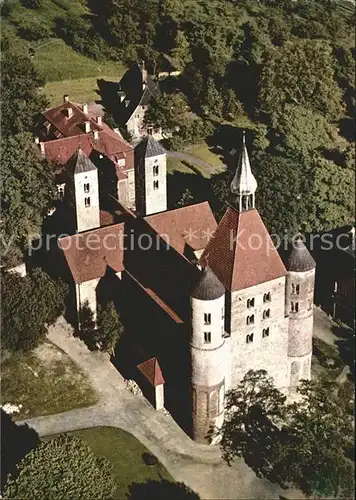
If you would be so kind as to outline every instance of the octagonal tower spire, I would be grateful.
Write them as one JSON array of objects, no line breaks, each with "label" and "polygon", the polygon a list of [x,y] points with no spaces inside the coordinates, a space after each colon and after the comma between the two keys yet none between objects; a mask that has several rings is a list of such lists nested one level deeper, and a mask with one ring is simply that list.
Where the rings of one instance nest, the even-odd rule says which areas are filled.
[{"label": "octagonal tower spire", "polygon": [[257,182],[251,170],[251,168],[248,154],[245,141],[245,131],[243,131],[242,148],[238,163],[236,172],[230,186],[230,189],[233,195],[237,196],[236,205],[240,212],[255,208],[255,192],[257,188]]}]

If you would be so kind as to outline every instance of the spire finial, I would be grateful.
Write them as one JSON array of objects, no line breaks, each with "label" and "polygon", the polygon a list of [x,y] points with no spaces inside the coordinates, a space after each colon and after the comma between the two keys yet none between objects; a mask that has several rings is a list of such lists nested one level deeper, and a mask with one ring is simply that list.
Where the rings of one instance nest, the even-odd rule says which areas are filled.
[{"label": "spire finial", "polygon": [[251,170],[247,149],[246,147],[245,130],[242,130],[242,150],[239,159],[236,172],[230,187],[232,194],[238,197],[236,201],[239,211],[247,210],[255,208],[255,193],[257,186],[256,180]]}]

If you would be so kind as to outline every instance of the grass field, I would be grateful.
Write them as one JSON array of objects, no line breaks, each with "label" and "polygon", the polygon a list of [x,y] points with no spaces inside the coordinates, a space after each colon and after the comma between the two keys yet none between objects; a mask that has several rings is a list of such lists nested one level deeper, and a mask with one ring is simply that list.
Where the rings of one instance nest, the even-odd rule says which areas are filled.
[{"label": "grass field", "polygon": [[[225,170],[225,166],[219,155],[214,153],[209,148],[206,143],[196,146],[186,148],[183,152],[187,153],[203,160],[210,164],[211,168],[201,166],[191,161],[185,163],[178,159],[179,158],[168,157],[167,162],[167,168],[168,174],[173,174],[174,172],[178,172],[190,174],[199,174],[206,178],[210,178],[212,176]],[[187,165],[191,163],[191,167]]]},{"label": "grass field", "polygon": [[95,427],[97,428],[85,429],[68,433],[82,439],[86,442],[97,456],[102,456],[106,458],[111,462],[117,485],[117,489],[113,498],[119,500],[125,499],[129,490],[129,485],[133,483],[143,483],[149,480],[161,481],[161,479],[174,480],[161,463],[153,467],[148,467],[144,462],[142,458],[143,453],[148,452],[147,448],[138,441],[135,437],[128,433],[117,428],[105,427]]},{"label": "grass field", "polygon": [[22,405],[21,412],[12,414],[15,420],[53,414],[71,410],[75,408],[91,406],[96,403],[98,399],[87,378],[66,354],[49,342],[45,342],[34,351],[29,353],[16,353],[9,359],[3,362],[1,366],[1,404],[9,403],[16,405]]}]

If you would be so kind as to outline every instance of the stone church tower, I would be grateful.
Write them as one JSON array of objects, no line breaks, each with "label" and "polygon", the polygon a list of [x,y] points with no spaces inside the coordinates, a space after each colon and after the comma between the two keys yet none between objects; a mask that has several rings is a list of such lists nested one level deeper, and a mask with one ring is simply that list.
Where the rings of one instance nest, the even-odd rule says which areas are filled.
[{"label": "stone church tower", "polygon": [[142,216],[153,214],[167,210],[167,176],[166,151],[159,142],[154,139],[151,135],[147,135],[135,148],[136,190],[136,202],[137,212]]},{"label": "stone church tower", "polygon": [[211,442],[209,435],[213,428],[222,426],[224,416],[224,412],[226,357],[224,326],[224,316],[225,288],[208,266],[202,271],[200,279],[191,295],[192,328],[190,346],[191,350],[192,386],[192,432],[194,440],[204,443]]},{"label": "stone church tower", "polygon": [[100,227],[99,191],[98,178],[98,172],[96,167],[80,148],[74,159],[74,169],[73,174],[75,211],[76,215],[76,231],[81,232]]},{"label": "stone church tower", "polygon": [[310,379],[311,373],[312,342],[313,326],[313,306],[315,271],[316,263],[305,246],[301,238],[297,238],[292,244],[292,248],[286,263],[288,273],[286,283],[286,313],[289,317],[289,334],[288,351],[289,373],[289,390],[291,394],[295,393],[297,385],[301,379]]}]

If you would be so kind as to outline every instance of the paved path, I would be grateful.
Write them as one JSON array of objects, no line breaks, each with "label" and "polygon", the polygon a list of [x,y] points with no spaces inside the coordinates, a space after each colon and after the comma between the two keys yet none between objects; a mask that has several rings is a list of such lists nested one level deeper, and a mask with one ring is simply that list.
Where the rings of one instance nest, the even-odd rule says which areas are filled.
[{"label": "paved path", "polygon": [[[123,378],[110,362],[107,355],[100,353],[91,353],[81,341],[73,337],[71,328],[61,317],[55,326],[50,328],[48,338],[71,357],[87,374],[100,396],[100,403],[93,407],[75,410],[51,416],[40,417],[24,421],[36,430],[42,436],[84,428],[99,426],[115,426],[130,432],[146,446],[158,458],[177,481],[182,481],[199,493],[202,499],[278,499],[280,495],[286,496],[279,487],[256,477],[252,470],[241,459],[231,468],[222,461],[219,448],[197,444],[191,440],[180,428],[171,417],[154,410],[143,397],[131,394],[125,387]],[[289,497],[294,499],[299,497],[290,493]]]}]

